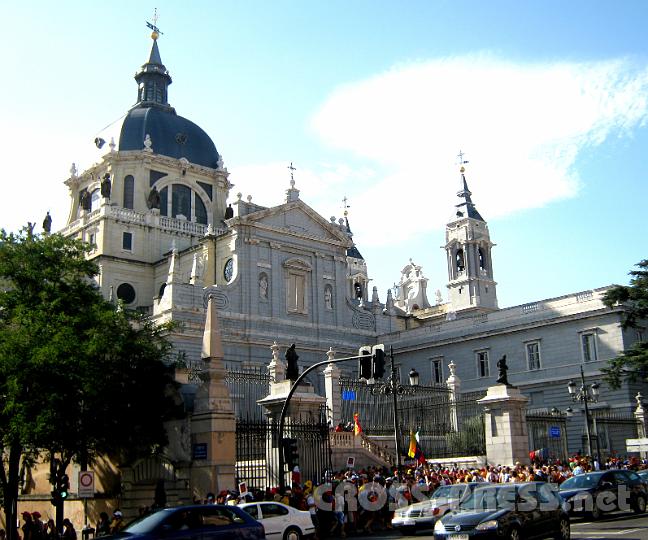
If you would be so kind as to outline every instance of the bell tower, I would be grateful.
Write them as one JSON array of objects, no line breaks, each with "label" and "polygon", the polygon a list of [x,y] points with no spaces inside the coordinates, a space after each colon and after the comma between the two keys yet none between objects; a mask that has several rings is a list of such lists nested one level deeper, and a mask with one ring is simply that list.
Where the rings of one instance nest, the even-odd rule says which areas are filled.
[{"label": "bell tower", "polygon": [[494,281],[491,251],[494,245],[491,241],[487,224],[475,207],[466,181],[463,154],[460,154],[462,189],[456,194],[463,201],[456,205],[456,214],[446,226],[446,241],[445,248],[447,256],[449,280],[447,286],[449,290],[450,310],[456,312],[468,310],[489,311],[497,310],[496,282]]}]

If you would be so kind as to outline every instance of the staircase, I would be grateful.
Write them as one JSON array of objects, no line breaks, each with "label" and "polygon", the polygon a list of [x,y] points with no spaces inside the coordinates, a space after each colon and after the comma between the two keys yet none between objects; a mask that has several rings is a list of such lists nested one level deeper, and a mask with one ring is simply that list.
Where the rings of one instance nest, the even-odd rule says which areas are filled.
[{"label": "staircase", "polygon": [[330,442],[332,454],[333,468],[337,470],[347,467],[347,461],[349,457],[354,457],[354,468],[360,468],[372,465],[392,467],[397,463],[396,455],[388,449],[372,440],[363,433],[356,435],[352,432],[331,432]]}]

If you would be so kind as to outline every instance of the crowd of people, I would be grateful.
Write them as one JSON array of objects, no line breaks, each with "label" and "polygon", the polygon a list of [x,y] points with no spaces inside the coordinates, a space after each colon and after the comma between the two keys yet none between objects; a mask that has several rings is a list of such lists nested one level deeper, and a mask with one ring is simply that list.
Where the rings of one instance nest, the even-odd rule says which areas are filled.
[{"label": "crowd of people", "polygon": [[357,470],[349,469],[326,474],[321,484],[294,482],[282,492],[277,488],[249,491],[243,496],[233,491],[224,491],[217,496],[214,502],[228,504],[252,501],[277,501],[311,513],[319,537],[334,536],[342,537],[391,528],[391,521],[395,509],[429,498],[439,486],[452,484],[472,482],[507,483],[516,482],[541,481],[559,484],[571,476],[595,470],[620,468],[637,470],[648,468],[648,461],[635,458],[623,459],[612,455],[601,464],[584,456],[576,455],[563,462],[558,460],[546,461],[536,459],[527,465],[467,467],[451,464],[424,463],[405,465],[401,472],[383,467],[368,467]]},{"label": "crowd of people", "polygon": [[[26,511],[21,513],[22,523],[16,537],[19,540],[77,540],[77,532],[71,520],[65,517],[62,521],[62,526],[60,530],[56,527],[54,519],[49,519],[43,522],[41,513],[37,511],[30,512]],[[100,518],[95,529],[91,529],[95,537],[105,536],[119,532],[126,526],[122,512],[118,509],[113,512],[112,520],[105,511],[100,513]],[[5,529],[0,529],[0,540],[5,540],[7,536]]]},{"label": "crowd of people", "polygon": [[[264,490],[252,489],[242,493],[224,490],[216,494],[209,493],[205,500],[193,503],[218,504],[234,504],[253,501],[276,501],[310,513],[319,537],[334,536],[344,537],[355,534],[390,529],[394,510],[430,497],[439,486],[471,482],[507,483],[513,482],[544,481],[559,484],[571,476],[599,469],[627,469],[638,470],[648,468],[648,460],[610,456],[601,464],[585,456],[575,455],[566,461],[534,459],[529,465],[462,467],[457,464],[421,463],[406,464],[400,472],[383,467],[368,467],[357,470],[349,469],[326,473],[321,483],[301,482],[299,473],[293,474],[291,486],[283,490],[268,487]],[[62,530],[58,530],[53,519],[43,522],[40,512],[26,512],[22,512],[21,540],[77,540],[77,533],[71,521],[67,518],[62,521]],[[106,512],[101,512],[99,521],[93,531],[95,538],[118,532],[126,526],[121,510],[115,510],[111,519]],[[0,540],[6,539],[6,531],[0,530]]]}]

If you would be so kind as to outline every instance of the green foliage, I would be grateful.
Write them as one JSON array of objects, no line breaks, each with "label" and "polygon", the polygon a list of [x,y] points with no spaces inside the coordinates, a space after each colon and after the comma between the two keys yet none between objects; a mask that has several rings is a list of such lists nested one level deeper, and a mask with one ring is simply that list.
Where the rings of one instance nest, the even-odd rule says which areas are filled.
[{"label": "green foliage", "polygon": [[[629,286],[615,286],[606,292],[603,301],[610,308],[618,304],[623,304],[626,309],[622,323],[624,329],[638,327],[641,321],[648,319],[648,260],[644,260],[637,264],[640,270],[634,270],[629,273],[632,277]],[[631,348],[622,352],[620,356],[610,360],[608,367],[601,370],[607,383],[613,388],[619,388],[624,379],[631,381],[646,380],[648,373],[648,342],[642,341],[633,343]]]},{"label": "green foliage", "polygon": [[[170,354],[171,346],[164,336],[170,327],[156,327],[142,315],[121,310],[103,298],[92,279],[97,272],[97,266],[85,258],[87,246],[79,241],[56,235],[37,237],[24,228],[18,235],[0,231],[0,438],[0,452],[19,451],[24,459],[43,448],[65,465],[72,460],[86,462],[99,453],[109,453],[125,461],[152,453],[167,443],[162,421],[173,411],[172,395],[174,386],[169,369],[164,362]],[[0,482],[6,499],[12,473],[5,459],[5,467],[0,469]]]},{"label": "green foliage", "polygon": [[484,424],[484,420],[482,416],[476,416],[463,420],[460,431],[448,433],[446,439],[449,451],[456,456],[463,456],[482,455],[485,450],[484,439],[485,435]]}]

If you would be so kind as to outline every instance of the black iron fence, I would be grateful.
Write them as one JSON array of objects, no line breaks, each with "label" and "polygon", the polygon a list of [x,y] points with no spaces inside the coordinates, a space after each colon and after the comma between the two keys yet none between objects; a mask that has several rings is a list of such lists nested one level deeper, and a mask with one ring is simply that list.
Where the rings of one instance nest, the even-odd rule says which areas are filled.
[{"label": "black iron fence", "polygon": [[533,452],[533,457],[543,461],[549,460],[553,461],[558,460],[566,460],[568,456],[567,419],[566,414],[552,414],[549,410],[543,409],[537,409],[533,410],[527,410],[526,417],[529,445],[530,451]]},{"label": "black iron fence", "polygon": [[257,401],[266,397],[269,395],[271,378],[265,366],[251,366],[243,367],[236,365],[226,365],[227,373],[225,381],[230,393],[236,419],[244,419],[252,421],[261,421],[264,417],[264,411],[262,406],[258,405]]},{"label": "black iron fence", "polygon": [[[249,488],[262,489],[279,485],[279,453],[281,449],[278,422],[238,419],[236,427],[236,474],[238,482],[246,482]],[[287,421],[284,431],[284,438],[293,438],[297,440],[298,467],[301,482],[308,480],[320,483],[326,471],[331,469],[331,455],[328,426],[323,416],[317,420],[309,422],[295,422]],[[285,470],[284,475],[285,485],[291,485],[293,472]]]},{"label": "black iron fence", "polygon": [[[403,392],[397,395],[397,408],[401,447],[406,455],[409,446],[411,433],[418,433],[419,444],[426,458],[442,458],[456,456],[481,455],[485,454],[485,445],[483,421],[483,408],[475,401],[483,396],[483,392],[461,395],[455,400],[453,393],[446,385],[439,384],[429,386],[403,387]],[[343,424],[352,422],[356,413],[364,433],[369,436],[394,436],[394,408],[393,395],[378,388],[352,378],[340,378],[339,384],[342,399],[341,416]]]},{"label": "black iron fence", "polygon": [[[639,421],[635,416],[633,411],[627,410],[601,410],[595,409],[590,411],[591,419],[590,429],[592,439],[593,451],[603,458],[609,455],[618,454],[623,455],[627,454],[626,439],[639,438]],[[587,444],[585,428],[583,427],[581,440],[584,448],[587,448]]]}]

